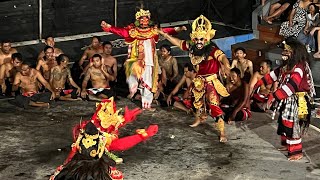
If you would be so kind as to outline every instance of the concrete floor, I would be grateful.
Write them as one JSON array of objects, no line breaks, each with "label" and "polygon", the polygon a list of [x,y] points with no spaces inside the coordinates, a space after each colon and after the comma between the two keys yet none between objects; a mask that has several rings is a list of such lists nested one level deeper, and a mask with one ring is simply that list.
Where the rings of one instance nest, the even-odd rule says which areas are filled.
[{"label": "concrete floor", "polygon": [[[151,139],[127,151],[115,153],[124,159],[124,163],[117,167],[123,172],[125,179],[134,180],[183,180],[244,179],[248,180],[265,179],[320,179],[320,155],[319,148],[320,137],[318,132],[310,128],[308,135],[304,140],[305,157],[298,162],[288,162],[284,154],[276,150],[279,145],[279,138],[276,134],[276,122],[271,120],[267,114],[253,113],[252,119],[244,123],[226,126],[229,141],[225,144],[221,144],[212,125],[213,120],[209,119],[207,123],[193,129],[188,126],[193,121],[192,117],[184,113],[170,108],[164,109],[157,107],[157,112],[143,112],[136,121],[126,126],[120,131],[122,136],[134,134],[135,129],[146,127],[151,124],[159,124],[159,133]],[[50,175],[65,159],[72,143],[71,132],[72,126],[79,122],[81,118],[86,119],[90,118],[95,108],[95,102],[55,102],[50,109],[40,109],[30,108],[25,110],[17,108],[1,99],[0,104],[0,160],[0,180],[7,180],[32,179],[37,180],[48,179]],[[128,105],[131,109],[137,106],[130,101],[123,98],[117,102],[119,108]]]}]

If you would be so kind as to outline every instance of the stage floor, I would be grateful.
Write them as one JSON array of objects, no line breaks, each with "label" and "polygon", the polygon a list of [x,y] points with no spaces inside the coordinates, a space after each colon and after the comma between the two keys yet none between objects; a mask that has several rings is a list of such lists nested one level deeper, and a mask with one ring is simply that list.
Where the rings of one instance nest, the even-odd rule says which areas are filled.
[{"label": "stage floor", "polygon": [[[319,165],[320,160],[319,145],[320,137],[317,131],[310,129],[307,137],[303,140],[306,156],[299,162],[288,162],[285,155],[277,150],[280,138],[276,134],[276,121],[272,121],[267,114],[253,113],[253,118],[246,122],[233,125],[226,125],[227,134],[229,141],[225,144],[221,144],[212,125],[213,120],[209,118],[207,122],[195,128],[187,126],[193,121],[193,117],[182,112],[166,108],[157,107],[157,112],[143,112],[137,119],[120,130],[120,137],[134,134],[136,129],[144,128],[151,124],[159,124],[159,133],[149,140],[134,147],[127,151],[114,153],[124,159],[124,163],[117,166],[123,173],[126,180],[183,180],[242,179],[320,179],[320,173]],[[48,179],[58,165],[62,163],[67,156],[72,142],[71,133],[71,128],[82,119],[87,119],[91,117],[95,108],[95,103],[82,101],[74,102],[55,102],[50,109],[19,109],[3,100],[0,103],[0,141],[1,145],[0,152],[0,180],[23,180],[27,179],[40,180]],[[122,97],[117,103],[119,109],[127,105],[131,108],[137,107],[136,104]]]}]

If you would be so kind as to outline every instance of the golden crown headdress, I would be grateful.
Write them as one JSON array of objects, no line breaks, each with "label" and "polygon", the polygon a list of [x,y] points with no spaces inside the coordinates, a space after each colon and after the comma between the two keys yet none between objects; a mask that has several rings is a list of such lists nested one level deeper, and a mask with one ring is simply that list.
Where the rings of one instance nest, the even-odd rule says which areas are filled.
[{"label": "golden crown headdress", "polygon": [[114,98],[113,97],[109,98],[109,101],[105,102],[97,103],[101,105],[101,107],[97,114],[98,118],[100,119],[100,123],[103,128],[107,128],[111,126],[111,125],[115,127],[117,129],[119,125],[121,125],[122,122],[124,122],[124,118],[121,114],[120,116],[119,113],[122,109],[120,108],[119,110],[115,111],[114,106]]},{"label": "golden crown headdress", "polygon": [[281,42],[283,43],[284,47],[284,49],[288,51],[292,51],[292,50],[291,46],[286,43],[286,41]]},{"label": "golden crown headdress", "polygon": [[192,26],[192,32],[190,35],[191,39],[199,38],[197,39],[203,38],[208,41],[214,37],[215,35],[215,31],[217,30],[212,29],[212,27],[211,23],[205,16],[201,15],[193,21]]},{"label": "golden crown headdress", "polygon": [[135,15],[137,21],[140,17],[144,17],[145,16],[149,18],[150,20],[151,14],[149,11],[150,10],[146,10],[140,9]]}]

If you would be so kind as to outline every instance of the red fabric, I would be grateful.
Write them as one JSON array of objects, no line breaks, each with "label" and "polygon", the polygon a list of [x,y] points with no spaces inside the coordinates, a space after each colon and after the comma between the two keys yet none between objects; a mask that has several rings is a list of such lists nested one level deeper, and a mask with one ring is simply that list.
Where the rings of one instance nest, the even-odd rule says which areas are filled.
[{"label": "red fabric", "polygon": [[[302,153],[302,143],[297,143],[299,144],[288,144],[288,156],[290,156],[300,154]],[[299,140],[297,139],[289,139],[292,140]]]},{"label": "red fabric", "polygon": [[131,122],[135,120],[137,116],[138,115],[143,112],[142,111],[140,108],[136,108],[132,110],[129,110],[127,106],[126,105],[124,114],[125,124]]},{"label": "red fabric", "polygon": [[288,120],[284,119],[282,119],[282,123],[284,126],[292,129],[294,124],[294,123]]},{"label": "red fabric", "polygon": [[199,64],[199,69],[197,73],[199,75],[210,75],[217,74],[219,71],[220,66],[220,62],[216,59],[215,59],[214,55],[217,50],[219,50],[219,49],[215,47],[215,49],[214,47],[210,53],[210,56],[214,59],[207,59],[203,61]]},{"label": "red fabric", "polygon": [[213,117],[217,117],[222,115],[223,113],[223,112],[219,106],[214,105],[210,105],[211,115]]},{"label": "red fabric", "polygon": [[74,89],[66,89],[68,90],[63,90],[63,93],[66,95],[71,94],[73,90]]},{"label": "red fabric", "polygon": [[268,98],[267,100],[267,97],[258,93],[254,93],[256,94],[253,94],[253,99],[259,102],[263,103],[267,102]]},{"label": "red fabric", "polygon": [[189,109],[193,107],[192,102],[190,99],[185,99],[182,101],[185,106]]},{"label": "red fabric", "polygon": [[122,151],[127,150],[133,147],[139,143],[155,135],[158,131],[158,126],[156,125],[150,125],[146,132],[149,135],[146,137],[141,136],[143,135],[137,134],[131,136],[127,136],[122,138],[117,139],[113,141],[112,142],[108,148],[109,151]]}]

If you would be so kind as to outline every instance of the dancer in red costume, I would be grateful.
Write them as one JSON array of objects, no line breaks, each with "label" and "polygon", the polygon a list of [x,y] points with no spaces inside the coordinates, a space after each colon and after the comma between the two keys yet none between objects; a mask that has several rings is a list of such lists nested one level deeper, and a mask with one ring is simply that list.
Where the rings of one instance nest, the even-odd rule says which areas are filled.
[{"label": "dancer in red costume", "polygon": [[[92,117],[90,121],[85,121],[78,125],[73,128],[73,134],[74,142],[72,146],[72,149],[62,166],[63,167],[68,165],[68,163],[72,161],[74,157],[80,150],[78,145],[83,137],[83,132],[87,124],[92,124],[98,129],[100,135],[103,140],[104,153],[112,159],[117,163],[121,163],[122,159],[115,156],[111,151],[123,151],[131,148],[141,142],[144,141],[153,136],[158,132],[158,125],[151,125],[146,129],[140,129],[136,130],[136,134],[134,135],[119,138],[119,129],[128,123],[134,121],[137,115],[141,113],[141,110],[138,108],[130,110],[125,106],[125,111],[123,116],[119,114],[120,110],[116,110],[116,105],[112,97],[109,99],[104,99],[101,103],[97,103],[96,111]],[[117,175],[118,172],[115,167],[111,167]],[[116,179],[116,177],[112,177],[111,173],[111,178]],[[61,169],[60,165],[57,170]]]},{"label": "dancer in red costume", "polygon": [[[135,23],[128,26],[124,28],[116,27],[112,26],[104,21],[101,22],[101,25],[104,31],[113,33],[125,38],[126,43],[129,45],[128,50],[128,58],[125,63],[127,80],[129,87],[130,94],[128,98],[132,98],[137,91],[138,87],[141,89],[140,91],[142,98],[142,108],[146,110],[154,111],[155,109],[150,107],[153,99],[153,93],[156,93],[157,89],[158,78],[159,70],[158,58],[156,50],[156,44],[159,37],[157,29],[157,26],[153,25],[152,21],[150,21],[151,13],[147,10],[140,9],[135,15],[136,19]],[[178,32],[187,29],[184,27],[178,27],[174,28],[163,28],[162,30],[169,34],[175,34]]]},{"label": "dancer in red costume", "polygon": [[159,30],[159,34],[163,35],[168,40],[173,44],[181,48],[182,50],[189,51],[189,55],[192,63],[196,67],[197,75],[193,82],[193,86],[192,91],[194,99],[193,105],[197,111],[195,122],[190,127],[195,127],[201,122],[207,120],[207,109],[211,114],[211,116],[217,119],[217,127],[220,132],[220,142],[225,142],[227,141],[224,130],[224,122],[222,118],[223,112],[219,106],[219,95],[225,97],[229,95],[222,83],[218,80],[219,71],[223,70],[225,74],[229,74],[230,68],[229,62],[224,53],[215,45],[211,41],[215,34],[215,30],[212,29],[211,22],[205,17],[202,15],[193,22],[192,26],[191,41],[187,41],[176,38],[169,35],[163,31]]}]

